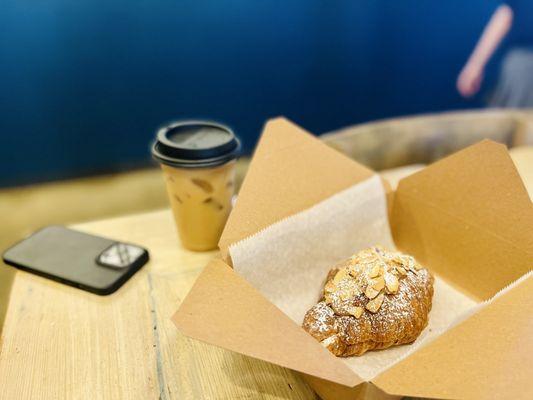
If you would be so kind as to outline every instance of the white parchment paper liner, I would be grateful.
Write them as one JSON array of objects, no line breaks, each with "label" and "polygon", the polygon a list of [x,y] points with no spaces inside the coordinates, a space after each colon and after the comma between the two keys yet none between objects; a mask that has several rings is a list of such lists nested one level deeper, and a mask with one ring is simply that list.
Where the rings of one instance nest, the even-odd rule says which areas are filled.
[{"label": "white parchment paper liner", "polygon": [[[272,225],[252,236],[229,247],[233,268],[274,304],[300,325],[307,310],[316,304],[328,271],[338,262],[367,247],[378,244],[390,249],[394,248],[388,220],[386,196],[380,176],[374,176],[331,197],[310,208]],[[385,350],[368,352],[360,357],[341,358],[345,363],[364,379],[369,380],[388,368],[443,332],[460,316],[475,308],[476,303],[435,275],[435,292],[428,326],[414,344],[394,347]]]}]

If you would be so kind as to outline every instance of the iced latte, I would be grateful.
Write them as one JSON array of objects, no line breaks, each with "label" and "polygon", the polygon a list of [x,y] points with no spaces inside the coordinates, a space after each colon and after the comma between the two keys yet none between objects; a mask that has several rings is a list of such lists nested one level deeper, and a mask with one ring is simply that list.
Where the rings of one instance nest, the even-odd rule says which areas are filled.
[{"label": "iced latte", "polygon": [[152,150],[155,159],[159,161],[164,174],[169,199],[180,238],[184,247],[191,250],[202,251],[215,249],[231,209],[231,202],[234,190],[235,161],[240,148],[239,141],[229,128],[215,123],[193,121],[176,123],[162,129],[158,133],[157,140],[154,144]]}]

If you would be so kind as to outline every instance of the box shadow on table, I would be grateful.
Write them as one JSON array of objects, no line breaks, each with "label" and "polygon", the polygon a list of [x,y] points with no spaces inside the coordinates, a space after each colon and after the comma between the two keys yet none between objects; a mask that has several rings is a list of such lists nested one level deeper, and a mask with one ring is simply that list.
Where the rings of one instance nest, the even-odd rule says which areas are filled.
[{"label": "box shadow on table", "polygon": [[258,392],[264,395],[268,398],[278,398],[282,396],[287,399],[305,399],[314,400],[319,398],[305,382],[300,374],[273,364],[235,353],[227,353],[227,367],[223,371],[229,381],[234,385],[242,388],[249,393]]}]

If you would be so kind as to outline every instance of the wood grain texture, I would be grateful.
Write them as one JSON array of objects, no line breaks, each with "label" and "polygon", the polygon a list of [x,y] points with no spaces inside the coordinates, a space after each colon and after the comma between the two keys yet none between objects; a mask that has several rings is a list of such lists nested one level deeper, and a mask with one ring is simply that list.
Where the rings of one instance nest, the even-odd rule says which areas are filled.
[{"label": "wood grain texture", "polygon": [[107,297],[100,297],[23,272],[17,272],[6,318],[0,350],[0,399],[281,399],[316,399],[315,394],[297,374],[272,364],[249,358],[186,338],[177,331],[170,319],[205,264],[215,253],[194,253],[182,249],[176,236],[170,211],[160,211],[78,225],[76,229],[142,245],[150,250],[152,260],[115,294]]}]

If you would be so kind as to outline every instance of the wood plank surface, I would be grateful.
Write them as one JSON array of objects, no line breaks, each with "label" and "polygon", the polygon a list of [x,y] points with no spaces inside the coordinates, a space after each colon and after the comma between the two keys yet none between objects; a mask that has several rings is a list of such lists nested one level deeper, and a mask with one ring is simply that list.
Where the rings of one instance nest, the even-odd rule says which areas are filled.
[{"label": "wood plank surface", "polygon": [[156,212],[94,222],[75,226],[80,230],[142,245],[149,249],[152,260],[115,294],[103,298],[23,272],[17,272],[13,286],[0,349],[0,399],[256,399],[315,399],[315,395],[297,374],[277,366],[240,355],[186,338],[177,331],[170,319],[205,264],[215,253],[194,253],[182,249],[176,236],[170,211]]}]

